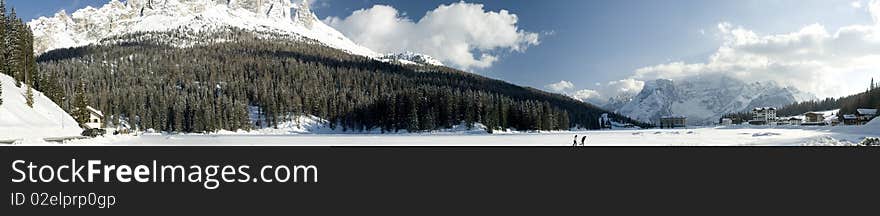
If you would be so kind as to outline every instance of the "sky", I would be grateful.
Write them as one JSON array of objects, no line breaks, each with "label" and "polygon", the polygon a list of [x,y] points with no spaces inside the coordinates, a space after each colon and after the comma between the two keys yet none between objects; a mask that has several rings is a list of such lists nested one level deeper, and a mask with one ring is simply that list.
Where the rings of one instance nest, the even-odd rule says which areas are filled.
[{"label": "sky", "polygon": [[[750,82],[771,81],[813,93],[820,97],[837,97],[864,91],[871,76],[880,79],[880,0],[666,0],[598,0],[586,1],[552,0],[541,1],[525,0],[422,1],[400,0],[317,0],[310,3],[313,11],[325,22],[360,44],[379,52],[413,51],[431,55],[453,67],[518,84],[570,95],[582,100],[600,103],[608,98],[625,93],[634,94],[641,90],[644,82],[660,78],[676,80],[704,74],[721,73]],[[19,15],[27,20],[42,16],[49,16],[62,9],[71,11],[88,6],[100,6],[108,0],[6,0],[10,7],[15,7]]]}]

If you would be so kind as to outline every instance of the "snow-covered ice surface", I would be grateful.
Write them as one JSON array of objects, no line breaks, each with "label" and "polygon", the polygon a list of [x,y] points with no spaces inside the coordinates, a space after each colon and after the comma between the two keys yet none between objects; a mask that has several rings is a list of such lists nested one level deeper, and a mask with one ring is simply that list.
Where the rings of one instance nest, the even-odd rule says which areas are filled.
[{"label": "snow-covered ice surface", "polygon": [[32,107],[27,106],[25,96],[27,88],[23,84],[20,88],[15,86],[15,80],[11,77],[0,73],[0,82],[2,82],[2,95],[3,103],[0,107],[0,140],[8,141],[13,140],[24,143],[42,143],[44,138],[55,137],[78,136],[82,130],[74,119],[48,98],[41,92],[33,90],[34,103]]},{"label": "snow-covered ice surface", "polygon": [[574,136],[588,136],[586,146],[840,146],[855,145],[866,137],[880,137],[879,123],[873,126],[853,127],[776,128],[706,128],[670,129],[582,131],[548,132],[534,133],[508,133],[500,134],[445,132],[422,134],[297,134],[283,135],[237,134],[193,134],[187,135],[149,134],[137,136],[112,136],[86,140],[80,140],[67,143],[73,145],[175,145],[212,146],[219,145],[242,146],[273,146],[277,145],[308,146],[571,146]]}]

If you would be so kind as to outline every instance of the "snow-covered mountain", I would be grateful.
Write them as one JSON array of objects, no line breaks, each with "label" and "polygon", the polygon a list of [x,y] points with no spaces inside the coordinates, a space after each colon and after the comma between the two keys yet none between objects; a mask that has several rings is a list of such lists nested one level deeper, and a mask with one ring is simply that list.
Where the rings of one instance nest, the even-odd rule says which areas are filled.
[{"label": "snow-covered mountain", "polygon": [[377,58],[381,60],[391,61],[395,61],[406,64],[423,64],[428,65],[443,66],[442,62],[430,56],[424,54],[411,52],[404,52],[406,53],[390,54],[384,55]]},{"label": "snow-covered mountain", "polygon": [[616,109],[617,112],[639,120],[650,122],[657,122],[660,117],[670,115],[682,115],[688,117],[688,124],[695,125],[703,125],[715,123],[723,114],[746,111],[756,107],[781,107],[795,102],[815,99],[814,95],[800,91],[792,87],[783,87],[772,81],[748,83],[723,75],[703,75],[674,81],[665,79],[660,79],[646,82],[642,91],[623,105]]},{"label": "snow-covered mountain", "polygon": [[[114,43],[108,39],[125,35],[160,32],[179,32],[192,34],[187,37],[200,42],[219,40],[204,37],[213,33],[233,28],[264,34],[266,38],[275,39],[280,35],[284,38],[303,39],[302,41],[315,42],[356,55],[366,56],[380,60],[397,60],[387,58],[398,56],[380,54],[355,43],[336,30],[320,21],[316,15],[309,9],[307,1],[296,5],[289,0],[128,0],[123,2],[118,0],[112,0],[99,8],[88,7],[76,11],[71,14],[61,10],[52,17],[40,17],[27,23],[34,30],[35,50],[38,54],[51,50],[97,44]],[[189,41],[171,41],[172,45],[185,46],[195,44]],[[399,57],[412,57],[404,54]],[[404,61],[413,61],[410,59],[400,59]]]},{"label": "snow-covered mountain", "polygon": [[623,93],[619,95],[618,96],[610,97],[607,101],[595,103],[593,104],[605,104],[601,106],[607,110],[617,110],[621,108],[632,101],[636,94],[632,93]]},{"label": "snow-covered mountain", "polygon": [[78,136],[82,130],[74,119],[62,109],[39,91],[33,90],[33,96],[34,100],[33,107],[27,106],[25,96],[27,89],[23,84],[21,87],[16,87],[16,81],[11,77],[4,74],[0,74],[0,83],[2,83],[2,94],[0,94],[3,102],[0,106],[0,140],[18,140],[25,143],[43,143],[42,138],[53,137]]}]

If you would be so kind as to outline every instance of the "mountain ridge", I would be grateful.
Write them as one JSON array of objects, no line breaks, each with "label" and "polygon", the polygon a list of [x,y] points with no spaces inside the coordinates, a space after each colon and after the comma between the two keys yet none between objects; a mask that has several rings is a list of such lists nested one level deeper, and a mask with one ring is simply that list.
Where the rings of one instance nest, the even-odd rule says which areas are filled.
[{"label": "mountain ridge", "polygon": [[[156,32],[169,32],[173,31],[186,32],[199,39],[194,41],[176,41],[170,45],[185,47],[205,41],[222,41],[222,38],[204,38],[204,36],[231,28],[265,33],[266,37],[304,41],[311,41],[353,54],[390,62],[442,65],[439,61],[428,61],[416,62],[406,58],[414,55],[398,54],[381,54],[357,44],[338,31],[320,21],[305,1],[297,5],[288,0],[261,1],[257,0],[206,0],[202,1],[184,0],[129,0],[124,2],[117,0],[112,0],[100,7],[86,7],[69,14],[63,10],[50,17],[39,17],[27,23],[34,32],[35,53],[40,54],[55,49],[79,47],[93,44],[114,43],[113,38],[127,35]],[[430,56],[422,59],[434,60]]]},{"label": "mountain ridge", "polygon": [[803,92],[793,87],[784,87],[772,81],[748,83],[725,75],[703,75],[678,80],[660,79],[647,81],[644,88],[627,102],[612,104],[606,104],[605,108],[610,109],[635,119],[648,122],[658,122],[660,117],[668,115],[682,115],[688,117],[688,123],[692,125],[709,125],[715,123],[724,114],[747,111],[755,107],[780,107],[797,102],[815,99],[816,97],[811,94]]}]

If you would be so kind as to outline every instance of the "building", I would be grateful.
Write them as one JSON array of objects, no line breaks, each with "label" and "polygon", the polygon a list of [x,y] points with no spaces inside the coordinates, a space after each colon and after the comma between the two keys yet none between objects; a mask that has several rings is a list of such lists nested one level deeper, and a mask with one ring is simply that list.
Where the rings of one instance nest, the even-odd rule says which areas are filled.
[{"label": "building", "polygon": [[665,116],[660,118],[660,127],[663,128],[675,128],[686,127],[686,117],[684,116]]},{"label": "building", "polygon": [[720,123],[720,125],[726,126],[733,125],[733,119],[729,118],[722,118],[719,123]]},{"label": "building", "polygon": [[877,116],[877,109],[857,109],[857,116],[859,124],[865,124],[867,123]]},{"label": "building", "polygon": [[88,129],[103,128],[104,126],[103,120],[104,118],[104,114],[100,111],[90,106],[86,107],[89,112],[89,117],[88,122],[83,125]]},{"label": "building", "polygon": [[803,124],[804,125],[826,125],[825,120],[824,113],[818,112],[807,112],[809,113],[805,113],[805,120]]},{"label": "building", "polygon": [[859,123],[859,119],[857,115],[851,114],[845,114],[847,115],[843,115],[843,123],[846,125],[858,125]]},{"label": "building", "polygon": [[605,129],[611,129],[612,127],[612,122],[610,118],[608,113],[603,113],[598,120],[600,128]]},{"label": "building", "polygon": [[787,121],[789,125],[801,125],[803,121],[801,118],[793,117],[790,118],[789,117]]},{"label": "building", "polygon": [[776,109],[772,107],[764,107],[760,108],[756,108],[752,110],[752,120],[749,121],[750,124],[755,125],[775,125],[778,120],[776,114]]}]

